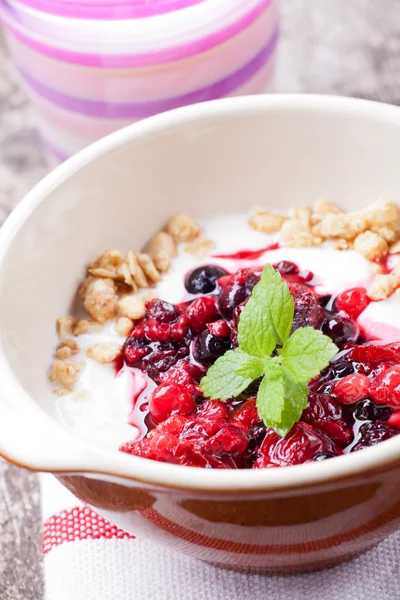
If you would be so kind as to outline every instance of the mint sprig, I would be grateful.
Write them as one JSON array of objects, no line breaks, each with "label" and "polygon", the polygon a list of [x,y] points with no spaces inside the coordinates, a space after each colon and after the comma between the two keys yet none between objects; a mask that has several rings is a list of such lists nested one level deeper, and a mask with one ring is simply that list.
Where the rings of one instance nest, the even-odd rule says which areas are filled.
[{"label": "mint sprig", "polygon": [[253,289],[252,295],[242,311],[238,326],[238,348],[228,351],[213,364],[201,381],[200,386],[202,393],[212,400],[225,400],[237,396],[247,389],[254,380],[262,378],[258,390],[256,404],[259,415],[267,427],[273,428],[280,436],[284,436],[299,419],[303,410],[307,405],[308,382],[327,366],[338,350],[332,340],[321,332],[310,327],[299,328],[290,336],[294,313],[294,302],[287,284],[271,265],[266,265],[264,269],[259,283]]}]

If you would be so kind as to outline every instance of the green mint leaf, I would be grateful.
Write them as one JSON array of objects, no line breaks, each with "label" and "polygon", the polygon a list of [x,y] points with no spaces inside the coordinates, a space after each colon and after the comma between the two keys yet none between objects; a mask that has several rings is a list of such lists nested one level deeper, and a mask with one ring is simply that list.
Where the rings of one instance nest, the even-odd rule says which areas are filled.
[{"label": "green mint leaf", "polygon": [[267,427],[273,427],[281,421],[282,413],[285,404],[284,389],[284,371],[282,366],[270,359],[266,365],[265,374],[258,390],[256,403],[258,414]]},{"label": "green mint leaf", "polygon": [[269,263],[263,270],[261,281],[267,289],[270,317],[274,325],[278,344],[283,345],[289,337],[292,325],[294,313],[294,300],[289,290],[287,283],[283,280],[281,276]]},{"label": "green mint leaf", "polygon": [[200,383],[200,388],[205,397],[215,400],[226,400],[229,398],[236,397],[250,385],[255,378],[236,374],[236,370],[245,364],[250,358],[247,354],[237,347],[235,350],[229,350],[222,356],[209,368],[205,377],[203,377]]},{"label": "green mint leaf", "polygon": [[276,338],[273,325],[268,316],[263,303],[257,300],[256,296],[252,296],[245,306],[241,314],[238,327],[238,335],[239,347],[248,354],[254,356],[261,358],[269,356],[276,347]]},{"label": "green mint leaf", "polygon": [[264,372],[264,362],[260,358],[256,357],[250,357],[235,370],[235,374],[239,376],[247,378],[251,378],[252,381],[262,376]]},{"label": "green mint leaf", "polygon": [[304,409],[306,408],[308,400],[308,386],[304,383],[293,382],[292,380],[285,375],[285,402],[284,409],[281,416],[281,421],[273,427],[278,434],[283,437],[287,434],[295,423],[300,420],[301,415]]},{"label": "green mint leaf", "polygon": [[266,265],[259,283],[254,287],[252,295],[244,308],[240,317],[238,328],[238,339],[240,348],[250,355],[263,358],[269,356],[275,348],[277,344],[281,345],[288,339],[292,325],[294,310],[294,302],[287,285],[271,265]]},{"label": "green mint leaf", "polygon": [[282,359],[282,364],[288,376],[294,381],[308,383],[308,381],[320,373],[321,370],[327,366],[329,362],[338,351],[337,347],[329,337],[325,336],[322,332],[311,327],[306,327],[297,329],[285,344],[283,348],[279,349],[278,351]]},{"label": "green mint leaf", "polygon": [[274,429],[277,434],[283,437],[289,432],[292,427],[300,418],[302,411],[307,405],[308,388],[306,384],[294,382],[287,377],[282,366],[275,363],[274,368],[266,368],[266,374],[261,383],[258,393],[256,403],[259,415],[267,427]]}]

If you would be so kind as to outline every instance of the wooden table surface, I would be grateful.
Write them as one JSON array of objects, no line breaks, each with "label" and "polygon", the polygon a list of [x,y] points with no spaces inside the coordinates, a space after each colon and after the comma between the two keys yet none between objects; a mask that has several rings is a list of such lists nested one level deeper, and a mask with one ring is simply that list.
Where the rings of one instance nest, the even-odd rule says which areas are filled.
[{"label": "wooden table surface", "polygon": [[[282,0],[282,35],[274,91],[334,94],[362,97],[400,105],[400,12],[397,0]],[[40,600],[43,596],[43,583],[41,565],[39,495],[37,479],[35,475],[11,466],[0,460],[0,600]],[[30,187],[40,179],[47,170],[34,128],[34,119],[24,94],[20,89],[0,36],[0,223]]]}]

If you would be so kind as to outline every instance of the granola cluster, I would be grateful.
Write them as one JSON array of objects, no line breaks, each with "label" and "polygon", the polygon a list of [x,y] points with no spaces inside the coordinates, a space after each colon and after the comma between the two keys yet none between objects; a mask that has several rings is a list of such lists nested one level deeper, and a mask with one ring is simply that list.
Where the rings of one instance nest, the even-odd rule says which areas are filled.
[{"label": "granola cluster", "polygon": [[371,271],[377,275],[367,291],[369,297],[376,301],[385,299],[400,287],[400,267],[395,267],[391,273],[383,275],[381,262],[390,254],[400,253],[400,209],[395,203],[382,199],[360,211],[346,212],[326,200],[318,200],[313,207],[303,206],[294,208],[289,215],[278,214],[256,207],[248,223],[253,229],[267,233],[280,232],[283,245],[291,247],[309,247],[318,246],[327,240],[332,241],[338,250],[354,250],[371,262]]},{"label": "granola cluster", "polygon": [[55,359],[52,364],[50,369],[49,378],[51,382],[59,384],[61,386],[53,391],[57,395],[64,395],[70,393],[72,387],[75,383],[79,373],[82,369],[84,365],[82,361],[78,360],[72,360],[72,356],[73,356],[79,353],[79,347],[76,341],[72,339],[62,339],[57,348],[55,354]]},{"label": "granola cluster", "polygon": [[[147,245],[144,252],[129,251],[126,256],[118,249],[108,249],[89,264],[86,277],[80,286],[79,293],[85,309],[89,315],[90,319],[77,319],[71,316],[60,317],[56,324],[58,336],[61,340],[55,354],[55,359],[51,366],[49,376],[50,381],[60,386],[52,392],[58,396],[70,393],[80,373],[84,367],[84,361],[70,358],[79,353],[80,349],[75,338],[80,335],[101,330],[104,324],[115,317],[115,330],[120,336],[127,337],[134,326],[134,322],[145,316],[146,311],[145,303],[156,296],[152,289],[160,280],[163,274],[169,271],[173,259],[177,254],[177,245],[185,243],[184,250],[202,260],[216,245],[204,236],[200,227],[191,217],[185,214],[179,214],[170,219],[163,230],[156,234]],[[86,352],[87,356],[102,364],[111,363],[120,354],[121,345],[114,342],[102,342],[91,345]]]}]

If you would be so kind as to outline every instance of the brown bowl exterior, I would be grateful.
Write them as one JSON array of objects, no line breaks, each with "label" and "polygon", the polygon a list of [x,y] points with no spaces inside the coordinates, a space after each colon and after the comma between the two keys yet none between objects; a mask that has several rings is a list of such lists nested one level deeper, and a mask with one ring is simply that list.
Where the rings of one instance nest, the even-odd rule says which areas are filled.
[{"label": "brown bowl exterior", "polygon": [[400,528],[400,468],[395,466],[389,469],[317,486],[289,490],[260,492],[254,495],[187,492],[181,490],[149,489],[121,479],[117,482],[83,475],[57,475],[58,479],[75,495],[113,523],[129,533],[167,545],[174,551],[181,552],[222,567],[249,572],[272,574],[289,574],[314,570],[335,565],[366,550]]}]

